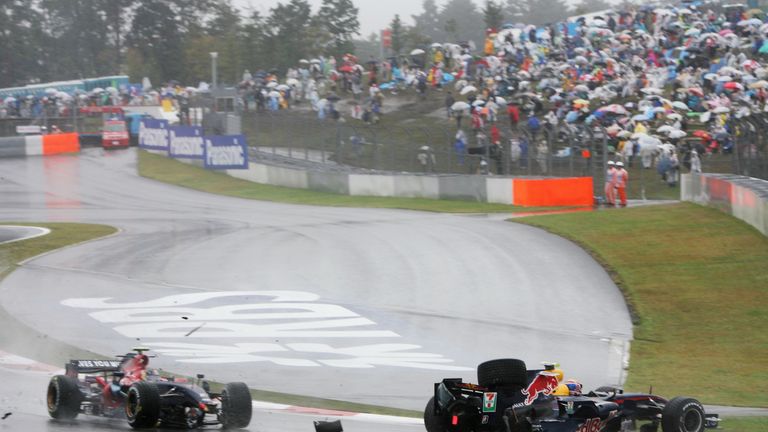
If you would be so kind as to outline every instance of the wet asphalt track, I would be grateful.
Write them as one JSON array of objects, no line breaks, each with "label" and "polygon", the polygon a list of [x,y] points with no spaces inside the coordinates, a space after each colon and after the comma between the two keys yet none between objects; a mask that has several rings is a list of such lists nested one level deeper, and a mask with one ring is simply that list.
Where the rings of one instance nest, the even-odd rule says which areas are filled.
[{"label": "wet asphalt track", "polygon": [[[632,325],[622,297],[603,269],[576,245],[531,227],[483,218],[391,210],[309,207],[242,200],[197,192],[150,181],[135,175],[135,151],[86,150],[79,156],[0,160],[0,220],[96,222],[116,226],[122,231],[115,236],[42,256],[20,267],[0,284],[0,305],[21,322],[48,336],[105,355],[124,353],[138,343],[155,348],[154,366],[189,374],[201,372],[218,381],[244,381],[255,388],[418,410],[422,410],[434,383],[444,377],[464,377],[475,382],[475,364],[495,357],[519,357],[534,367],[542,360],[559,360],[568,377],[580,379],[587,388],[618,381]],[[1,348],[13,335],[2,335]],[[17,391],[5,385],[2,392]]]}]

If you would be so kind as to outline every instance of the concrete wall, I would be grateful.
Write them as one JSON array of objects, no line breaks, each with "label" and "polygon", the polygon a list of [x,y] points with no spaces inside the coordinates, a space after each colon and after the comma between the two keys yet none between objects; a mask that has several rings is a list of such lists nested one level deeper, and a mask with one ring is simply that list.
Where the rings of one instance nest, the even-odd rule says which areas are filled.
[{"label": "concrete wall", "polygon": [[350,174],[348,178],[349,184],[349,195],[373,196],[390,197],[396,196],[395,181],[395,176],[387,175],[376,175]]},{"label": "concrete wall", "polygon": [[487,202],[492,203],[505,204],[512,205],[514,202],[514,180],[510,178],[493,178],[489,177],[486,181],[486,190]]},{"label": "concrete wall", "polygon": [[765,235],[768,235],[768,181],[743,176],[724,174],[683,174],[681,180],[681,199],[717,208],[748,223]]},{"label": "concrete wall", "polygon": [[308,188],[315,191],[334,193],[348,195],[350,194],[349,175],[345,173],[318,171],[307,171],[308,183]]},{"label": "concrete wall", "polygon": [[394,196],[413,198],[439,199],[440,195],[440,187],[439,180],[436,176],[413,175],[394,175]]},{"label": "concrete wall", "polygon": [[439,183],[439,198],[443,199],[464,200],[468,201],[487,202],[487,196],[486,181],[489,177],[478,175],[447,175],[438,177]]}]

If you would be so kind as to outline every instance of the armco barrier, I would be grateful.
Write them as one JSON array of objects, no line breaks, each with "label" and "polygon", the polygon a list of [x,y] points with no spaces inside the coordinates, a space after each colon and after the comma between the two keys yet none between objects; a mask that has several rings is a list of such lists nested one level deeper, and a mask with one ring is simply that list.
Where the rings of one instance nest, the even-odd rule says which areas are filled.
[{"label": "armco barrier", "polygon": [[42,135],[25,136],[26,156],[39,156],[44,154],[43,137]]},{"label": "armco barrier", "polygon": [[765,235],[768,235],[768,181],[743,176],[727,174],[684,174],[681,178],[681,199],[717,208],[748,223]]},{"label": "armco barrier", "polygon": [[577,177],[575,178],[553,178],[531,179],[514,179],[513,188],[514,205],[530,207],[535,206],[592,206],[594,202],[592,177]]}]

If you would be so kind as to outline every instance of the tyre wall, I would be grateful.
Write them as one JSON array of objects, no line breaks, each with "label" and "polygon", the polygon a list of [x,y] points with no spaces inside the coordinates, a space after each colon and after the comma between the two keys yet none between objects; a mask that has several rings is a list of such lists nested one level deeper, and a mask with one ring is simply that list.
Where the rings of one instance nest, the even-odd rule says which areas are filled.
[{"label": "tyre wall", "polygon": [[64,134],[36,135],[9,137],[4,137],[0,138],[0,157],[24,157],[29,156],[52,155],[64,153],[80,152],[79,137],[77,133],[66,133]]},{"label": "tyre wall", "polygon": [[743,176],[726,174],[683,174],[681,181],[681,200],[688,201],[717,208],[724,212],[740,219],[753,226],[765,235],[768,235],[768,181]]}]

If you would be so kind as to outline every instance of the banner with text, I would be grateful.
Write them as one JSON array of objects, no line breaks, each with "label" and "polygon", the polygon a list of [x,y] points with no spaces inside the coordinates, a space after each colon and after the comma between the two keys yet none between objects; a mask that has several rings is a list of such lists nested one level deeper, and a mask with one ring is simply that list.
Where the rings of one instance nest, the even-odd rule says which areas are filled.
[{"label": "banner with text", "polygon": [[170,128],[169,149],[169,156],[174,158],[198,159],[202,160],[205,156],[204,145],[204,140],[202,128],[191,126],[176,126]]},{"label": "banner with text", "polygon": [[205,154],[204,161],[204,167],[207,169],[248,169],[248,158],[247,154],[248,148],[246,140],[244,135],[230,135],[226,136],[208,136],[204,137],[204,150]]},{"label": "banner with text", "polygon": [[169,128],[168,121],[155,119],[141,119],[139,130],[139,147],[143,149],[168,151],[169,147]]}]

